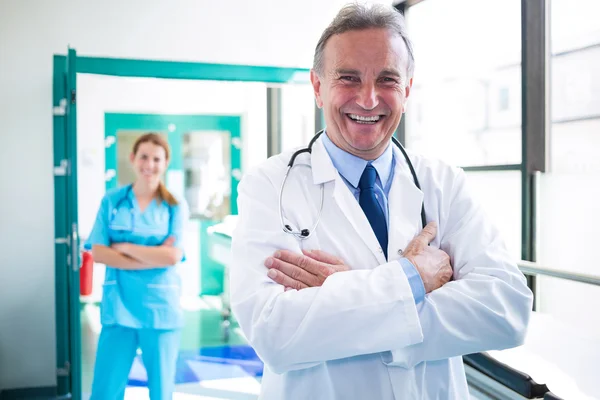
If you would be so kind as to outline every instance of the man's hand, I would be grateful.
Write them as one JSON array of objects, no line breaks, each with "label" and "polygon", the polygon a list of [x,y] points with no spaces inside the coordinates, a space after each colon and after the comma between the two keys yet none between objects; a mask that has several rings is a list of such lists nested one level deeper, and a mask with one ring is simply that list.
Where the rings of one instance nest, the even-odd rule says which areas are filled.
[{"label": "man's hand", "polygon": [[437,234],[437,226],[435,222],[430,222],[408,245],[404,251],[403,256],[409,260],[415,267],[419,273],[424,284],[426,294],[439,288],[445,284],[451,279],[453,272],[450,260],[449,255],[443,251],[429,246],[429,243],[434,239]]},{"label": "man's hand", "polygon": [[266,259],[265,266],[269,268],[268,276],[276,282],[284,286],[286,290],[293,289],[299,290],[309,287],[317,287],[322,285],[326,278],[334,273],[349,270],[342,260],[338,258],[320,250],[304,250],[303,255],[294,253],[286,250],[275,251],[273,256]]}]

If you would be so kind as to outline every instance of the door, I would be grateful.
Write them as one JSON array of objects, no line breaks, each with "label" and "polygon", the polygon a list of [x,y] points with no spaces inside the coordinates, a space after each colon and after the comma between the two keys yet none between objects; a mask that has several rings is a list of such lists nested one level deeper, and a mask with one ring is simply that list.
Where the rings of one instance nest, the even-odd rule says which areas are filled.
[{"label": "door", "polygon": [[55,222],[56,309],[57,317],[56,331],[57,343],[57,388],[59,396],[66,396],[70,394],[72,399],[79,400],[81,395],[80,384],[80,336],[77,331],[80,325],[79,304],[79,296],[72,294],[79,293],[79,248],[77,202],[77,168],[76,101],[76,51],[69,48],[66,57],[55,57],[54,62],[53,112],[54,118],[54,146]]}]

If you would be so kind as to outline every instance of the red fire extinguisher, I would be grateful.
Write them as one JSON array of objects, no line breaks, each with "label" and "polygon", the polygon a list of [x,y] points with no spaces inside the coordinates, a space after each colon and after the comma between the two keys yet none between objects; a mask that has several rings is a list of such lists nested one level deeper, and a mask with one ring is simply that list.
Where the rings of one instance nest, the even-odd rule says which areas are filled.
[{"label": "red fire extinguisher", "polygon": [[91,251],[82,251],[82,264],[80,270],[80,294],[83,296],[87,296],[92,293],[93,271],[93,259]]}]

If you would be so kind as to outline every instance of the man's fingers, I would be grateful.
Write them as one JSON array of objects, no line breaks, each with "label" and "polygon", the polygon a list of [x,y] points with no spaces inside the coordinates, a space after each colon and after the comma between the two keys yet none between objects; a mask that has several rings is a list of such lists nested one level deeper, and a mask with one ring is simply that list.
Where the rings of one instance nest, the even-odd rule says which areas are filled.
[{"label": "man's fingers", "polygon": [[302,282],[294,280],[276,269],[270,269],[267,274],[269,278],[270,278],[277,283],[285,287],[285,291],[292,289],[300,290],[309,287]]},{"label": "man's fingers", "polygon": [[[308,272],[304,269],[298,266],[291,263],[286,262],[276,258],[270,257],[265,261],[265,266],[273,270],[273,269],[277,270],[286,276],[307,286],[313,287],[314,286],[318,286],[319,284],[318,278],[314,275]],[[290,286],[292,285],[285,285]],[[292,287],[297,288],[293,286]]]},{"label": "man's fingers", "polygon": [[302,250],[303,254],[317,261],[333,265],[342,265],[345,263],[341,259],[321,250]]},{"label": "man's fingers", "polygon": [[432,222],[428,223],[421,232],[417,235],[416,239],[420,241],[424,246],[428,245],[433,241],[437,234],[437,223],[432,221]]},{"label": "man's fingers", "polygon": [[296,266],[308,272],[313,275],[320,276],[329,276],[331,273],[331,267],[329,267],[325,264],[310,257],[300,254],[294,253],[290,251],[286,250],[281,250],[274,253],[274,258],[282,261]]}]

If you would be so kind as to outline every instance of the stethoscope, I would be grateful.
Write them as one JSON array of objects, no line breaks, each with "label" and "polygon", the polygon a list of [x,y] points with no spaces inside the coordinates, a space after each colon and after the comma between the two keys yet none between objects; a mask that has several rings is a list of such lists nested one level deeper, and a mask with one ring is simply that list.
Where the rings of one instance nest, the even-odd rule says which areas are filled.
[{"label": "stethoscope", "polygon": [[[298,150],[291,156],[281,187],[279,195],[279,210],[281,225],[284,232],[292,235],[299,239],[303,240],[308,239],[315,230],[320,221],[323,209],[324,199],[324,184],[320,184],[320,206],[319,213],[315,222],[310,229],[300,229],[296,230],[284,222],[284,214],[282,202],[284,188],[288,177],[292,169],[295,167],[294,163],[297,156],[306,152],[312,155],[312,147],[314,143],[324,131],[324,129],[316,133],[316,134],[309,143],[308,147]],[[420,191],[421,187],[417,176],[413,166],[405,150],[401,144],[396,138],[392,137],[393,142],[401,151],[409,167],[415,184]],[[422,227],[425,227],[426,223],[424,204],[422,202],[421,213],[421,217]],[[311,168],[308,164],[300,164],[300,166]]]},{"label": "stethoscope", "polygon": [[[123,197],[118,200],[116,204],[112,210],[109,225],[112,229],[121,230],[130,230],[132,233],[135,229],[135,211],[133,202],[131,198],[132,194],[132,189],[133,185],[131,183],[127,188]],[[125,204],[125,202],[130,215],[130,226],[119,226],[114,223],[120,207]],[[169,214],[169,219],[168,232],[172,232],[173,216],[172,208],[169,204],[168,208]]]}]

